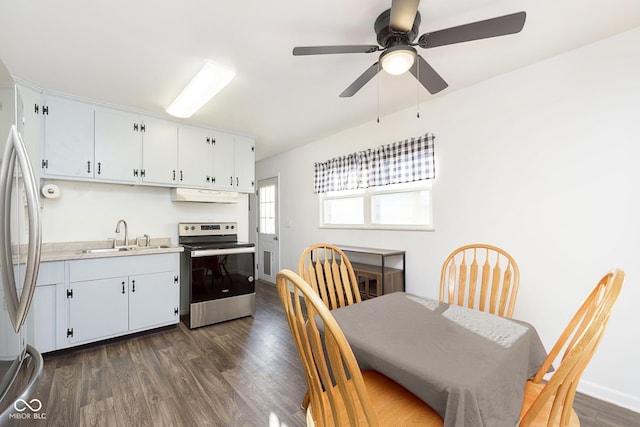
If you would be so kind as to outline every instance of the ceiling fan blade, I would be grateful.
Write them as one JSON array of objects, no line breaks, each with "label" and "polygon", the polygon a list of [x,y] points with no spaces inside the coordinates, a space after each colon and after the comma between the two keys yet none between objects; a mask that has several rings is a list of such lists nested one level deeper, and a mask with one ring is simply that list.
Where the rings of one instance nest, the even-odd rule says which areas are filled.
[{"label": "ceiling fan blade", "polygon": [[379,62],[375,62],[348,87],[338,96],[343,97],[350,97],[354,95],[358,91],[380,71]]},{"label": "ceiling fan blade", "polygon": [[335,46],[318,46],[298,47],[294,47],[293,51],[293,55],[297,56],[302,55],[336,54],[347,53],[371,53],[380,50],[379,46],[375,45],[339,45]]},{"label": "ceiling fan blade", "polygon": [[408,32],[412,29],[420,1],[418,0],[393,0],[390,15],[390,21],[389,25],[393,31]]},{"label": "ceiling fan blade", "polygon": [[419,54],[410,71],[416,78],[431,94],[436,94],[449,86],[440,75],[439,75]]},{"label": "ceiling fan blade", "polygon": [[446,45],[493,37],[517,33],[523,28],[526,18],[526,12],[523,11],[507,15],[445,29],[421,35],[418,41],[418,45],[423,48],[431,48]]}]

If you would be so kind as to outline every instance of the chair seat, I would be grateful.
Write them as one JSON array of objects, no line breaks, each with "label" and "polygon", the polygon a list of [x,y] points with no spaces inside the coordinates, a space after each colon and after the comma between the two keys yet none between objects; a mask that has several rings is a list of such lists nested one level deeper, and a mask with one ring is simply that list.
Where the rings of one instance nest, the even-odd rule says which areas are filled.
[{"label": "chair seat", "polygon": [[[443,420],[437,412],[409,391],[394,381],[376,371],[368,370],[361,372],[373,407],[376,413],[380,426],[405,426],[438,427],[443,426]],[[364,413],[358,407],[358,425],[367,425]],[[307,410],[307,426],[315,426],[310,411],[310,406]],[[344,409],[341,414],[345,422],[342,426],[348,426],[349,422],[346,411]],[[327,406],[329,405],[326,394],[323,397]],[[353,383],[349,382],[348,387],[353,388]],[[338,407],[345,408],[341,403]]]},{"label": "chair seat", "polygon": [[[521,418],[526,413],[543,389],[544,389],[545,383],[535,383],[531,381],[526,381],[523,403],[521,414]],[[540,412],[529,426],[536,427],[547,427],[550,413],[553,402],[553,399],[548,399]],[[571,427],[579,427],[580,425],[579,419],[576,412],[572,408],[568,426]],[[548,425],[558,426],[559,424],[559,420],[562,410],[560,409],[552,424]]]}]

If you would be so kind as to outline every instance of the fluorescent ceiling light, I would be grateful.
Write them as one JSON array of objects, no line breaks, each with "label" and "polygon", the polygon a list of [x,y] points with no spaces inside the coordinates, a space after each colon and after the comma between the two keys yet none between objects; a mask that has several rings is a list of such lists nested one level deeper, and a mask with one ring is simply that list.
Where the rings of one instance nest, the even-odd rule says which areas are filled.
[{"label": "fluorescent ceiling light", "polygon": [[416,56],[416,50],[409,46],[403,45],[399,45],[390,48],[381,55],[380,59],[382,67],[386,72],[392,75],[400,75],[406,72],[413,66]]},{"label": "fluorescent ceiling light", "polygon": [[183,90],[166,110],[170,115],[181,118],[186,118],[190,117],[228,84],[229,84],[235,75],[235,72],[220,67],[208,61],[199,72]]}]

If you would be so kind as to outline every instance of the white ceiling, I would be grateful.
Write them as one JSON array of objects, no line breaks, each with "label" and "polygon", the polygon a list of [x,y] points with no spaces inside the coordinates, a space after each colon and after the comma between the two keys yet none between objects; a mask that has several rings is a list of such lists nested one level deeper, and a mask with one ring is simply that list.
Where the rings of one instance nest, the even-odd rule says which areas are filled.
[{"label": "white ceiling", "polygon": [[[237,71],[234,81],[188,121],[257,137],[257,160],[376,118],[379,110],[381,116],[434,98],[409,75],[394,77],[381,73],[352,98],[338,98],[339,94],[379,57],[376,53],[293,57],[293,46],[347,44],[376,44],[373,23],[379,14],[390,7],[391,0],[332,0],[230,1],[184,0],[172,2],[153,0],[28,0],[0,0],[0,57],[12,74],[47,89],[160,114],[208,59]],[[422,2],[419,8],[422,18],[419,34],[524,10],[528,18],[520,34],[418,51],[450,85],[438,97],[480,81],[636,27],[640,25],[640,2],[636,0],[435,0]]]}]

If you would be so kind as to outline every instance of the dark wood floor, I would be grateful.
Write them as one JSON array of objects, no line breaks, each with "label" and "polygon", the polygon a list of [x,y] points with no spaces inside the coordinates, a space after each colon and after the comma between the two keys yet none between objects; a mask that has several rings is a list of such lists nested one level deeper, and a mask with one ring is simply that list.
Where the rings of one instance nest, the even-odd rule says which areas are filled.
[{"label": "dark wood floor", "polygon": [[[16,426],[212,426],[247,426],[292,427],[305,425],[304,414],[299,405],[306,388],[302,368],[274,287],[258,282],[256,316],[190,330],[182,323],[174,328],[45,356],[44,374],[33,396],[41,401],[46,420],[14,420]],[[575,406],[584,427],[640,426],[640,415],[579,395]]]}]

